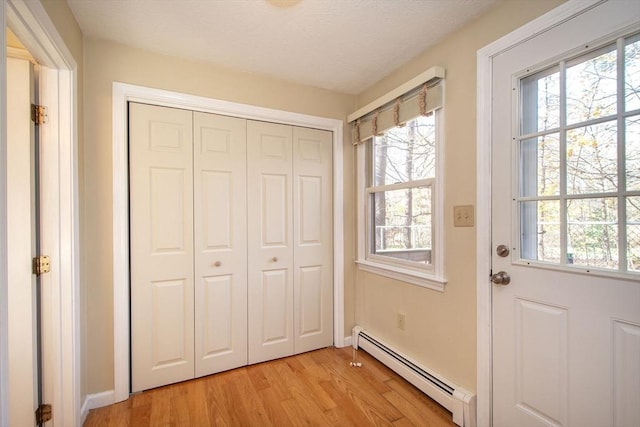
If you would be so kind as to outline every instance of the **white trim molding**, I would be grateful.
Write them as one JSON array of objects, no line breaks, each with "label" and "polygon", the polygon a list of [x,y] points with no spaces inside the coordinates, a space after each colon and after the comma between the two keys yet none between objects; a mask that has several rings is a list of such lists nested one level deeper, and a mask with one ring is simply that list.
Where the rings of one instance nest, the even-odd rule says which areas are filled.
[{"label": "white trim molding", "polygon": [[[43,387],[44,399],[54,405],[53,420],[54,425],[78,426],[80,410],[80,365],[79,228],[77,160],[77,79],[75,61],[41,3],[33,0],[2,0],[2,25],[12,29],[39,65],[39,102],[48,106],[48,122],[40,130],[41,146],[41,242],[42,252],[51,256],[51,272],[43,277],[43,319],[48,326],[48,332],[43,334],[43,360],[44,370]],[[2,393],[0,401],[0,424],[7,425],[7,395]],[[3,213],[8,209],[5,203],[6,175],[0,176],[0,202]],[[6,263],[6,229],[0,229],[2,261]],[[6,120],[6,101],[3,83],[1,110],[2,122]],[[5,161],[6,137],[4,124],[0,152]],[[7,375],[1,375],[0,390],[6,390]],[[1,342],[5,344],[6,334],[3,322]],[[3,41],[2,64],[5,64],[6,49]],[[6,290],[6,281],[0,284],[3,295]]]},{"label": "white trim molding", "polygon": [[333,201],[334,283],[334,346],[345,347],[344,324],[344,274],[343,169],[343,121],[248,105],[115,82],[113,86],[113,253],[114,329],[114,401],[119,402],[128,399],[130,374],[129,365],[130,350],[129,273],[129,230],[128,173],[127,102],[137,102],[251,119],[333,131]]},{"label": "white trim molding", "polygon": [[90,410],[110,405],[115,403],[115,394],[114,390],[109,390],[100,393],[92,394],[86,396],[84,400],[80,414],[80,421],[79,425],[83,425]]},{"label": "white trim molding", "polygon": [[492,243],[491,238],[491,168],[492,78],[493,59],[501,53],[524,42],[607,0],[570,0],[565,3],[477,51],[477,156],[476,160],[477,176],[477,258],[476,271],[477,283],[476,287],[477,297],[477,426],[492,426],[492,288],[490,280]]},{"label": "white trim molding", "polygon": [[[6,72],[1,72],[0,77],[0,215],[3,219],[0,223],[0,370],[3,374],[0,379],[0,425],[4,426],[9,424],[9,413],[8,378],[4,373],[8,372],[8,263],[7,240],[7,213],[8,209],[7,202],[7,133],[6,129],[7,117]],[[6,29],[0,35],[0,68],[6,71]],[[5,16],[6,2],[3,0],[0,6],[0,22],[3,28],[6,28]]]}]

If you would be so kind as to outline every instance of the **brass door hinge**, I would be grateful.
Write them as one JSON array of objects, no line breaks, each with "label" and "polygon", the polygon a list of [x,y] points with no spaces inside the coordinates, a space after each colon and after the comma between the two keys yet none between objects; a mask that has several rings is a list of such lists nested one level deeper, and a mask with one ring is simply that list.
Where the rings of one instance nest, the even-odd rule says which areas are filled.
[{"label": "brass door hinge", "polygon": [[37,125],[40,125],[46,123],[46,119],[47,115],[46,107],[44,106],[32,104],[31,107],[31,118],[33,122]]},{"label": "brass door hinge", "polygon": [[50,272],[50,260],[49,256],[44,255],[33,258],[33,274],[39,275]]},{"label": "brass door hinge", "polygon": [[41,424],[51,420],[52,418],[52,405],[50,404],[41,404],[43,405],[39,406],[35,412],[36,422],[37,424]]}]

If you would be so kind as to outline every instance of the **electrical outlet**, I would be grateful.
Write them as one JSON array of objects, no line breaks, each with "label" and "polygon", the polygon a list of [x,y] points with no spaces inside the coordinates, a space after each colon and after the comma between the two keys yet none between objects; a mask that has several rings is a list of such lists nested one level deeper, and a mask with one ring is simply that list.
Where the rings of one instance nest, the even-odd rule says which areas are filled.
[{"label": "electrical outlet", "polygon": [[405,330],[406,322],[406,317],[404,313],[398,313],[397,316],[397,327],[401,330]]},{"label": "electrical outlet", "polygon": [[463,205],[461,206],[454,206],[454,227],[474,227],[474,205]]}]

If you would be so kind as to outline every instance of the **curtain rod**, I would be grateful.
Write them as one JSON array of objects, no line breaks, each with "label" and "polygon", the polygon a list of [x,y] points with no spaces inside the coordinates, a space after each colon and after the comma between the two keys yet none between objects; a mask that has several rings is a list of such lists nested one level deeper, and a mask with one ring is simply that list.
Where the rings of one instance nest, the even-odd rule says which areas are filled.
[{"label": "curtain rod", "polygon": [[445,75],[445,68],[438,66],[434,66],[417,76],[401,85],[347,116],[347,121],[350,123],[393,101],[399,97],[409,92],[425,83],[435,79],[443,79]]}]

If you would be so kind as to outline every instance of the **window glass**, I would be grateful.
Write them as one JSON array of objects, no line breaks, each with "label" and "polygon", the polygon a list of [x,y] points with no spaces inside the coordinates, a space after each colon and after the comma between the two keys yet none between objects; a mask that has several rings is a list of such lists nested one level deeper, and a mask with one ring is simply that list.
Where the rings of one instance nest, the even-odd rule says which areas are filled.
[{"label": "window glass", "polygon": [[[518,178],[517,207],[521,258],[567,266],[629,272],[640,272],[640,53],[639,36],[635,35],[578,57],[566,60],[520,79],[520,110],[517,140]],[[625,69],[617,67],[619,57]],[[625,105],[624,111],[618,111],[617,105]]]},{"label": "window glass", "polygon": [[427,264],[431,264],[432,236],[431,187],[421,187],[384,191],[372,194],[374,209],[374,242],[373,253],[390,257]]},{"label": "window glass", "polygon": [[[521,227],[527,236],[535,236],[535,239],[528,239],[525,246],[522,247],[523,258],[559,263],[561,255],[560,220],[560,205],[558,200],[550,200],[548,201],[535,201],[523,202],[521,205],[521,216],[522,222]],[[528,227],[535,227],[529,231]]]},{"label": "window glass", "polygon": [[640,42],[639,37],[635,37],[635,42],[633,39],[629,40],[625,48],[625,80],[624,84],[625,90],[625,107],[626,111],[630,111],[640,109]]},{"label": "window glass", "polygon": [[575,194],[601,193],[617,190],[618,173],[617,156],[617,129],[615,121],[582,127],[567,131],[567,147],[566,151],[567,161],[567,194]]},{"label": "window glass", "polygon": [[596,267],[618,269],[618,232],[617,209],[617,198],[605,198],[581,199],[568,200],[567,204],[568,262],[572,264]]},{"label": "window glass", "polygon": [[560,154],[559,135],[555,133],[521,141],[521,173],[528,179],[520,179],[521,187],[520,194],[525,197],[558,195],[560,190]]},{"label": "window glass", "polygon": [[627,197],[627,207],[626,211],[627,217],[627,255],[628,269],[631,271],[635,271],[640,272],[640,196]]},{"label": "window glass", "polygon": [[552,129],[559,127],[560,123],[560,73],[557,66],[552,68],[525,78],[522,81],[521,89],[522,91],[523,105],[527,105],[527,110],[536,111],[537,115],[531,115],[522,118],[521,127],[521,133],[524,135]]},{"label": "window glass", "polygon": [[625,127],[626,131],[626,148],[625,152],[626,172],[626,189],[629,191],[640,191],[640,115],[627,119]]},{"label": "window glass", "polygon": [[435,177],[435,131],[434,114],[427,117],[421,116],[408,122],[405,126],[392,128],[380,136],[374,137],[373,174],[373,181],[375,186],[409,182],[422,179]]},{"label": "window glass", "polygon": [[567,124],[572,124],[597,118],[609,116],[616,113],[617,97],[617,66],[615,45],[611,45],[605,52],[594,57],[585,59],[581,58],[577,60],[575,64],[569,66],[566,71]]}]

